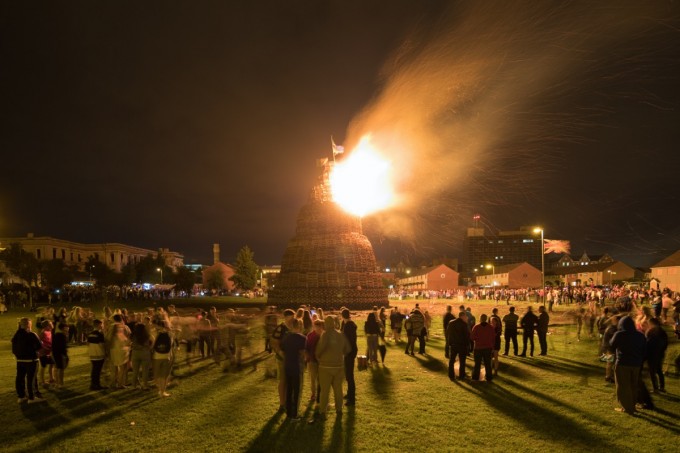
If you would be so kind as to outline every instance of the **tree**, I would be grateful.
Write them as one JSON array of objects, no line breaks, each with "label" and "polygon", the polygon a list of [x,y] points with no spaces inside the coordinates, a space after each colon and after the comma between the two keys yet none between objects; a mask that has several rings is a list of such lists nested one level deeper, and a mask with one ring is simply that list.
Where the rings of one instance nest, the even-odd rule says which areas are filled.
[{"label": "tree", "polygon": [[39,271],[39,263],[36,257],[32,254],[23,250],[20,243],[12,243],[4,250],[0,252],[0,259],[4,261],[12,274],[27,282],[29,293],[29,305],[32,309],[32,287],[33,283],[37,283],[37,278]]},{"label": "tree", "polygon": [[220,290],[225,289],[225,276],[223,271],[220,267],[216,267],[205,271],[205,283],[206,289],[211,290]]},{"label": "tree", "polygon": [[85,265],[85,269],[89,277],[95,279],[97,286],[106,286],[114,283],[115,277],[115,273],[105,264],[98,260],[98,258],[94,256],[89,256]]},{"label": "tree", "polygon": [[52,289],[58,289],[70,283],[73,279],[73,273],[71,268],[65,264],[62,259],[55,259],[51,260],[44,260],[40,262],[40,265],[42,284],[47,286]]},{"label": "tree", "polygon": [[251,290],[256,286],[257,282],[259,266],[254,262],[254,255],[250,248],[246,245],[238,252],[234,268],[234,275],[230,279],[238,290]]},{"label": "tree", "polygon": [[196,281],[196,274],[188,267],[183,266],[178,268],[177,272],[174,276],[175,288],[178,291],[183,291],[190,295]]},{"label": "tree", "polygon": [[[165,276],[170,276],[172,272],[170,268],[166,266],[165,261],[162,255],[158,254],[154,258],[153,254],[149,254],[140,260],[135,267],[137,280],[140,282],[155,283],[161,283],[161,276],[163,276],[163,280],[165,280]],[[157,270],[162,268],[162,274]]]},{"label": "tree", "polygon": [[136,275],[137,277],[135,265],[133,262],[129,262],[121,268],[121,272],[119,278],[119,283],[122,287],[122,285],[130,285],[136,282]]}]

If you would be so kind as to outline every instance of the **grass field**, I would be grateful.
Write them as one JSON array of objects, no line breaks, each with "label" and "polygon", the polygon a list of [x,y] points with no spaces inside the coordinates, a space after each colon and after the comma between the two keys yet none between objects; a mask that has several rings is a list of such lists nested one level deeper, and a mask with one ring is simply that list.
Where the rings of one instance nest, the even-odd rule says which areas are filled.
[{"label": "grass field", "polygon": [[[71,364],[66,372],[66,391],[45,391],[46,402],[30,405],[17,405],[14,389],[15,364],[8,341],[16,327],[16,318],[28,313],[10,312],[0,318],[0,420],[3,451],[155,451],[350,452],[415,451],[420,452],[469,451],[677,451],[680,405],[680,383],[672,365],[666,384],[668,393],[654,396],[657,411],[644,410],[634,417],[615,412],[614,386],[604,382],[604,365],[598,361],[596,339],[576,340],[575,331],[564,311],[553,316],[547,357],[524,358],[502,357],[499,375],[493,384],[448,381],[440,314],[435,315],[426,356],[405,356],[402,346],[389,343],[385,366],[354,373],[357,381],[357,405],[337,418],[332,410],[326,423],[289,423],[277,411],[276,380],[265,378],[265,369],[272,364],[273,358],[261,352],[264,344],[257,333],[251,345],[253,358],[242,370],[225,372],[209,360],[197,361],[191,368],[179,367],[170,390],[173,396],[160,400],[153,391],[127,390],[88,392],[89,364],[84,346],[70,348]],[[305,382],[300,411],[311,414],[309,383]],[[491,312],[491,302],[472,302],[474,315]],[[678,355],[680,345],[673,338],[667,361]],[[444,303],[431,305],[431,312],[439,314]],[[360,354],[365,348],[365,337],[359,336]],[[357,317],[361,333],[364,316]],[[507,307],[500,306],[501,317]]]}]

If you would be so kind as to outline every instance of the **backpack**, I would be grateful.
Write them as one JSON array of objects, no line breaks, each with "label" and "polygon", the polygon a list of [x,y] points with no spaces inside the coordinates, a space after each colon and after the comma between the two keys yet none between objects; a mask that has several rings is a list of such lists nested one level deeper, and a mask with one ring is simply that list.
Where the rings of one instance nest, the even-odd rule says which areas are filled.
[{"label": "backpack", "polygon": [[171,340],[170,335],[166,332],[162,332],[158,334],[158,335],[154,343],[153,349],[156,353],[165,354],[170,352],[171,348]]}]

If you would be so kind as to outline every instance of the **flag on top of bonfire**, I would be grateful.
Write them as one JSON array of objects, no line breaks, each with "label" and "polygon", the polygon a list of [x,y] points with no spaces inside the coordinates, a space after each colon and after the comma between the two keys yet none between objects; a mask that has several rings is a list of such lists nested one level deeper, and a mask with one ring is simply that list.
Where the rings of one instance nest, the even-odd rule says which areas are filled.
[{"label": "flag on top of bonfire", "polygon": [[333,154],[333,156],[344,153],[344,147],[342,146],[336,145],[332,136],[331,135],[331,139]]},{"label": "flag on top of bonfire", "polygon": [[563,253],[570,254],[570,242],[566,240],[556,240],[544,239],[544,254],[555,253],[559,253],[557,254]]}]

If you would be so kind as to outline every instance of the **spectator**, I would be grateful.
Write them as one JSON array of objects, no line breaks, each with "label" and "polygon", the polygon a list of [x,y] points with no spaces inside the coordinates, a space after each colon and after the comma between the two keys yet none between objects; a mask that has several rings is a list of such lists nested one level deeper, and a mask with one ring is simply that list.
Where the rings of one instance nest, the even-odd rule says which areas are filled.
[{"label": "spectator", "polygon": [[458,378],[461,380],[465,378],[465,364],[469,349],[470,337],[470,333],[467,321],[467,315],[465,311],[461,310],[458,317],[450,322],[447,327],[446,335],[450,350],[448,372],[450,380],[455,381],[455,373],[454,366],[457,356],[459,360],[459,374]]},{"label": "spectator", "polygon": [[93,322],[94,329],[89,333],[87,338],[88,346],[88,352],[91,363],[91,369],[90,390],[95,391],[102,390],[105,388],[101,386],[101,373],[105,359],[105,338],[102,329],[102,321],[96,318]]},{"label": "spectator", "polygon": [[[151,365],[153,341],[145,325],[138,323],[134,327],[131,337],[131,344],[130,348],[131,352],[132,380],[132,385],[136,388],[140,388],[148,391],[149,369]],[[138,378],[141,370],[141,382]]]},{"label": "spectator", "polygon": [[668,337],[661,324],[659,318],[652,318],[650,321],[650,329],[646,332],[647,344],[647,360],[654,393],[665,392],[665,378],[662,368],[668,343]]},{"label": "spectator", "polygon": [[354,376],[354,362],[358,352],[357,339],[357,327],[353,320],[350,319],[350,313],[349,309],[345,308],[341,311],[342,321],[341,330],[349,342],[351,350],[344,358],[345,372],[345,377],[348,385],[345,404],[348,406],[354,406],[356,402],[356,390]]},{"label": "spectator", "polygon": [[284,364],[286,376],[286,414],[288,419],[292,421],[299,421],[298,412],[299,400],[301,385],[301,363],[304,359],[304,355],[306,338],[301,332],[303,327],[303,320],[296,318],[292,320],[289,333],[282,340],[280,346],[284,356]]},{"label": "spectator", "polygon": [[[45,388],[49,388],[49,385],[55,383],[54,362],[52,350],[53,325],[51,320],[46,319],[42,321],[42,330],[39,336],[42,346],[38,353],[40,364],[40,385]],[[45,380],[45,374],[46,368],[48,371],[48,381]]]},{"label": "spectator", "polygon": [[[450,321],[456,318],[452,313],[452,306],[447,304],[446,308],[446,312],[443,318],[443,331],[445,332],[447,331],[447,327]],[[450,351],[448,340],[448,336],[445,335],[445,358],[449,359]]]},{"label": "spectator", "polygon": [[644,335],[640,332],[636,330],[634,321],[631,317],[626,315],[621,318],[618,325],[618,330],[611,339],[610,344],[616,352],[615,374],[616,390],[617,399],[621,406],[614,409],[620,412],[624,412],[633,415],[635,412],[635,404],[637,400],[640,374],[645,357],[646,351],[646,340]]},{"label": "spectator", "polygon": [[526,357],[527,342],[530,341],[530,355],[533,356],[534,350],[534,334],[536,326],[538,322],[538,317],[534,314],[531,306],[528,306],[525,315],[521,318],[520,324],[523,329],[523,348],[522,353],[518,356],[522,357]]},{"label": "spectator", "polygon": [[32,403],[36,401],[33,386],[38,359],[38,352],[42,346],[39,337],[32,330],[32,321],[28,318],[21,318],[18,329],[12,338],[11,342],[12,346],[12,352],[15,356],[17,361],[17,372],[15,382],[15,386],[18,397],[18,403],[22,403],[27,402]]},{"label": "spectator", "polygon": [[352,348],[346,336],[335,329],[335,320],[333,316],[327,316],[324,320],[325,328],[319,339],[316,350],[316,355],[319,362],[319,379],[320,383],[319,414],[322,420],[325,420],[327,410],[330,388],[332,387],[334,392],[335,410],[339,416],[342,412],[342,385],[344,378],[344,372],[345,368],[344,357],[352,354]]},{"label": "spectator", "polygon": [[547,343],[547,337],[549,322],[549,316],[546,311],[544,306],[539,306],[538,310],[539,312],[537,323],[536,331],[538,335],[539,343],[541,351],[539,355],[543,356],[547,355],[548,346]]},{"label": "spectator", "polygon": [[493,316],[489,319],[491,320],[490,325],[494,328],[495,336],[494,341],[494,345],[492,349],[492,360],[493,376],[497,375],[499,366],[499,353],[501,346],[501,322],[498,316]]},{"label": "spectator", "polygon": [[64,374],[65,370],[68,366],[69,362],[68,350],[69,334],[70,327],[67,323],[63,322],[58,325],[58,331],[54,334],[52,344],[52,352],[56,370],[55,377],[56,381],[55,386],[56,389],[61,389],[64,384]]},{"label": "spectator", "polygon": [[480,317],[480,323],[474,326],[471,333],[470,338],[474,343],[474,367],[471,380],[476,381],[480,379],[480,370],[482,361],[484,362],[486,378],[486,382],[491,382],[493,378],[492,363],[492,350],[494,346],[496,335],[495,329],[491,325],[487,323],[487,315],[483,313]]},{"label": "spectator", "polygon": [[271,346],[275,354],[277,365],[279,404],[279,412],[286,410],[286,381],[284,356],[280,346],[282,340],[289,332],[292,321],[295,316],[295,311],[286,308],[283,313],[284,321],[277,326],[272,335]]},{"label": "spectator", "polygon": [[158,395],[162,397],[167,397],[172,396],[166,391],[172,366],[173,356],[173,351],[172,346],[173,342],[168,321],[157,321],[158,331],[153,344],[153,372],[158,390]]},{"label": "spectator", "polygon": [[404,317],[399,311],[398,308],[394,307],[390,315],[390,323],[393,334],[393,338],[396,344],[401,341],[401,333],[403,325]]},{"label": "spectator", "polygon": [[375,312],[370,312],[364,325],[364,328],[367,340],[368,360],[371,365],[378,365],[378,343],[380,332],[380,326],[379,322],[376,318]]},{"label": "spectator", "polygon": [[519,317],[515,312],[515,307],[511,306],[509,309],[509,313],[503,317],[503,322],[505,325],[505,331],[504,335],[505,339],[505,350],[503,354],[504,356],[508,356],[510,344],[511,341],[513,345],[514,355],[517,356],[518,354],[518,343],[517,338]]},{"label": "spectator", "polygon": [[312,402],[319,402],[319,365],[316,353],[316,348],[321,335],[324,330],[324,321],[319,319],[314,321],[314,329],[306,336],[305,351],[306,362],[309,371],[311,395],[310,400]]}]

